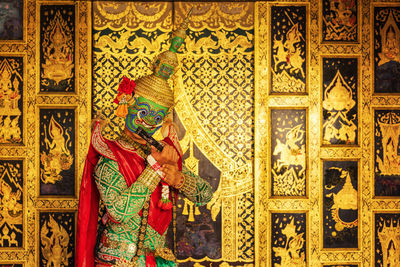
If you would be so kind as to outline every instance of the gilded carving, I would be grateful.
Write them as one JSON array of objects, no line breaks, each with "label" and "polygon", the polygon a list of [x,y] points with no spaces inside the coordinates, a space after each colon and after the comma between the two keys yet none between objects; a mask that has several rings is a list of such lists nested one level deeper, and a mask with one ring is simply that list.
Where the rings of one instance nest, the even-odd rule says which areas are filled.
[{"label": "gilded carving", "polygon": [[322,58],[323,78],[323,99],[322,103],[323,111],[323,126],[322,143],[325,145],[353,145],[358,143],[358,118],[357,105],[358,101],[357,92],[358,78],[357,71],[358,62],[357,58]]},{"label": "gilded carving", "polygon": [[400,266],[400,217],[398,213],[376,213],[374,218],[375,226],[375,266]]},{"label": "gilded carving", "polygon": [[271,229],[271,244],[272,248],[271,257],[272,266],[276,267],[295,266],[300,266],[304,267],[307,266],[306,237],[306,213],[271,213],[271,220],[272,224]]},{"label": "gilded carving", "polygon": [[307,160],[306,151],[306,111],[294,109],[272,109],[271,112],[271,187],[272,196],[306,196],[306,165]]},{"label": "gilded carving", "polygon": [[94,25],[96,25],[96,29],[101,29],[110,28],[114,30],[125,28],[135,31],[141,28],[150,30],[157,29],[165,31],[170,31],[171,27],[171,16],[172,2],[117,2],[104,2],[100,1],[93,4]]},{"label": "gilded carving", "polygon": [[374,166],[375,180],[375,196],[400,196],[400,184],[399,180],[400,172],[400,156],[398,151],[400,134],[400,110],[375,110],[374,113],[375,134],[374,138],[375,142],[375,156],[374,154],[375,162]]},{"label": "gilded carving", "polygon": [[375,6],[374,9],[374,67],[375,80],[374,93],[400,93],[400,80],[399,73],[400,59],[400,7],[393,6],[381,7]]},{"label": "gilded carving", "polygon": [[356,161],[323,161],[323,217],[323,248],[358,248],[358,165]]},{"label": "gilded carving", "polygon": [[74,266],[74,232],[75,224],[74,213],[68,212],[41,212],[39,216],[40,220],[40,263],[44,266]]},{"label": "gilded carving", "polygon": [[74,161],[75,149],[75,135],[74,131],[75,123],[75,113],[73,109],[41,109],[40,112],[40,183],[40,193],[46,195],[64,194],[65,195],[74,195],[75,175]]},{"label": "gilded carving", "polygon": [[23,247],[23,195],[24,191],[23,186],[23,164],[22,160],[0,160],[0,197],[1,201],[0,208],[0,248],[15,247]]},{"label": "gilded carving", "polygon": [[322,41],[325,42],[346,42],[344,43],[357,42],[358,40],[358,0],[323,0],[322,3]]},{"label": "gilded carving", "polygon": [[176,20],[175,22],[178,26],[183,20],[187,11],[192,7],[194,7],[191,17],[190,27],[196,31],[201,31],[205,29],[214,30],[224,29],[230,31],[239,28],[245,30],[253,29],[254,25],[254,4],[250,2],[246,3],[241,3],[231,1],[233,2],[198,2],[194,3],[186,2],[178,2],[175,4],[176,14]]},{"label": "gilded carving", "polygon": [[285,6],[275,5],[271,7],[271,84],[271,93],[306,93],[307,54],[308,53],[307,46],[307,7],[303,5],[301,6]]},{"label": "gilded carving", "polygon": [[22,98],[23,94],[23,57],[0,57],[0,143],[5,144],[18,144],[22,143],[22,124],[23,116],[22,112],[23,108]]},{"label": "gilded carving", "polygon": [[75,91],[74,84],[75,86],[75,63],[74,59],[75,55],[75,10],[73,5],[67,5],[63,6],[57,5],[40,5],[41,23],[41,43],[40,68],[40,92],[71,92]]}]

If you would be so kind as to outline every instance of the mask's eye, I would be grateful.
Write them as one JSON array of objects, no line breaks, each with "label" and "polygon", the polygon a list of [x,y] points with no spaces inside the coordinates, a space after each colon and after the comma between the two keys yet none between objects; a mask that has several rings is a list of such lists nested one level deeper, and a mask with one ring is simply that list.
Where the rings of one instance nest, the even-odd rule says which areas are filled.
[{"label": "mask's eye", "polygon": [[161,117],[163,116],[157,115],[154,119],[156,123],[157,124],[161,122],[163,118]]},{"label": "mask's eye", "polygon": [[143,109],[141,110],[139,110],[138,113],[139,117],[143,118],[143,117],[147,116],[148,113],[147,110]]}]

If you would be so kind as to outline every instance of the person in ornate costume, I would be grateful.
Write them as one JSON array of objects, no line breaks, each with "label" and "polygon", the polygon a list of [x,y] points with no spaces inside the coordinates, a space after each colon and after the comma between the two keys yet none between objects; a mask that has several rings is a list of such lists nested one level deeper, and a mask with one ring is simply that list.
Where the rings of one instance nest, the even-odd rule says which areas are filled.
[{"label": "person in ornate costume", "polygon": [[[140,78],[134,82],[125,77],[119,87],[115,102],[118,104],[117,115],[125,118],[125,128],[119,138],[114,141],[103,138],[101,122],[96,122],[93,132],[90,146],[85,165],[80,192],[77,240],[77,266],[97,266],[176,266],[173,253],[166,246],[166,231],[172,218],[172,204],[176,199],[176,193],[181,193],[198,205],[204,205],[212,199],[212,188],[207,182],[191,172],[181,163],[182,152],[172,123],[161,124],[174,103],[173,93],[167,81],[178,64],[176,52],[185,39],[188,22],[187,17],[180,28],[173,33],[169,50],[160,54],[154,64],[153,74]],[[158,150],[136,134],[139,126],[152,136],[162,125],[161,131],[164,137],[162,152]],[[104,202],[106,213],[98,224],[99,198]]]}]

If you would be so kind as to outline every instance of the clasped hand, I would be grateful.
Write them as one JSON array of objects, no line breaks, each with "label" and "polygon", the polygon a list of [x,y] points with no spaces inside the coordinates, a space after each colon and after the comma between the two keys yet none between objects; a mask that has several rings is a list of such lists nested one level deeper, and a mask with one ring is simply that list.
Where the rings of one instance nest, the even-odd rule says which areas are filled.
[{"label": "clasped hand", "polygon": [[156,148],[152,146],[151,149],[151,154],[154,158],[161,166],[161,170],[164,174],[163,180],[170,185],[174,186],[178,185],[181,179],[181,172],[179,171],[177,161],[178,163],[179,158],[178,154],[174,147],[167,144],[166,143],[162,151],[163,152],[158,152]]}]

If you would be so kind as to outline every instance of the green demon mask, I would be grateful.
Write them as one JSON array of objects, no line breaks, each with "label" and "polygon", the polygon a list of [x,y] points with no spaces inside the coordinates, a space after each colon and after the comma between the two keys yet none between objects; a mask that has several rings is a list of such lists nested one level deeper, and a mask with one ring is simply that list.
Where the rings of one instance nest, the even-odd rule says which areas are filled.
[{"label": "green demon mask", "polygon": [[135,133],[139,126],[143,128],[146,132],[152,135],[162,126],[163,119],[167,114],[168,108],[158,104],[143,97],[139,96],[134,98],[134,104],[130,106],[128,110],[128,114],[126,117],[126,125],[129,130]]}]

